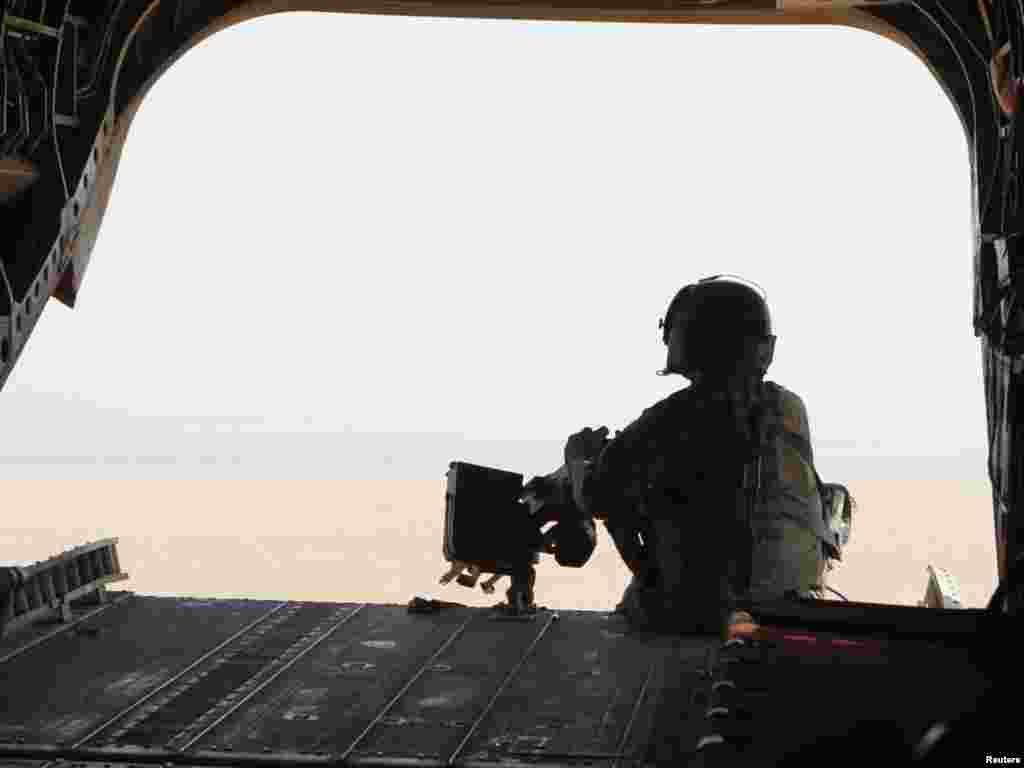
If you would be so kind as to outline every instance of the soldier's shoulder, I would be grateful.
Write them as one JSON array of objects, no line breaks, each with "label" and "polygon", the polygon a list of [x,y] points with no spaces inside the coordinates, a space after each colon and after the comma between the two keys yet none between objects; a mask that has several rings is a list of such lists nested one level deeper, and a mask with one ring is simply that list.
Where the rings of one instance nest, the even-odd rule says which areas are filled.
[{"label": "soldier's shoulder", "polygon": [[765,382],[770,386],[775,388],[778,394],[779,409],[781,413],[782,421],[786,429],[792,432],[805,435],[809,433],[809,421],[806,407],[802,398],[794,392],[774,382]]},{"label": "soldier's shoulder", "polygon": [[767,386],[774,389],[778,392],[779,398],[784,408],[788,407],[800,409],[805,409],[804,399],[792,390],[776,382],[770,381],[765,381]]},{"label": "soldier's shoulder", "polygon": [[643,412],[642,416],[653,417],[663,415],[676,409],[683,407],[691,401],[692,397],[692,387],[688,386],[676,391],[649,407]]},{"label": "soldier's shoulder", "polygon": [[638,430],[655,424],[687,404],[691,398],[691,387],[686,387],[671,394],[643,410],[639,417],[629,427]]}]

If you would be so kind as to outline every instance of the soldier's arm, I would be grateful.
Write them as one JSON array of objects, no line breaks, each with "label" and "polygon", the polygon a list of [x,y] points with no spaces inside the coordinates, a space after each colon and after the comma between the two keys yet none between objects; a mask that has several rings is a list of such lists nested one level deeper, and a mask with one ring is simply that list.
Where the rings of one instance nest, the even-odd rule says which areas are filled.
[{"label": "soldier's arm", "polygon": [[605,520],[630,512],[629,498],[635,484],[634,469],[636,463],[637,445],[644,427],[644,414],[609,440],[594,460],[569,462],[569,471],[573,489],[573,497],[578,507],[592,517]]},{"label": "soldier's arm", "polygon": [[644,457],[651,409],[647,409],[642,416],[619,433],[609,442],[593,462],[582,464],[574,468],[573,492],[576,503],[589,516],[602,520],[622,559],[636,576],[644,576],[648,567],[648,549],[641,537],[641,521],[637,514],[637,507],[642,498],[645,478]]}]

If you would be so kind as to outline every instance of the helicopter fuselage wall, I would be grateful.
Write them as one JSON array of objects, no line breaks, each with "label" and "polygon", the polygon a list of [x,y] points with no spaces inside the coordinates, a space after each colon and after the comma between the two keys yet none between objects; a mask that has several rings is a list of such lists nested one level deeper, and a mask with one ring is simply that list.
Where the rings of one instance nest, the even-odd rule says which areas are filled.
[{"label": "helicopter fuselage wall", "polygon": [[[1005,159],[1015,141],[994,97],[990,66],[1005,37],[1015,34],[986,16],[985,3],[956,4],[955,9],[921,2],[823,2],[819,0],[678,0],[670,4],[656,0],[296,0],[124,0],[118,3],[66,0],[62,3],[26,2],[18,4],[25,19],[5,15],[3,31],[40,55],[38,66],[51,74],[52,93],[24,93],[50,111],[49,132],[20,145],[28,149],[0,158],[0,304],[0,389],[13,369],[50,295],[72,307],[76,302],[110,196],[118,164],[133,119],[151,87],[178,58],[216,32],[251,19],[283,12],[322,12],[441,17],[599,22],[690,23],[713,25],[837,25],[865,30],[882,36],[906,48],[929,68],[951,101],[965,130],[969,150],[974,216],[974,330],[983,340],[990,442],[1001,436],[991,452],[1000,576],[1006,575],[1006,563],[1024,549],[1024,517],[1014,511],[1024,497],[1024,472],[1020,468],[1024,434],[1014,408],[1024,367],[1008,366],[1006,282],[1024,273],[1017,260],[1012,221],[1021,198],[1019,175]],[[703,73],[680,73],[680,88]]]}]

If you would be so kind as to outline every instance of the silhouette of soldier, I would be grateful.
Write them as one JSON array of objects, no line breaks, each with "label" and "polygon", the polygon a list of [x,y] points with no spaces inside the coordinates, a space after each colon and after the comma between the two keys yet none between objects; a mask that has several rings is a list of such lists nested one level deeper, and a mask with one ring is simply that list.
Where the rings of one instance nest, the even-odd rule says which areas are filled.
[{"label": "silhouette of soldier", "polygon": [[744,283],[715,276],[684,287],[674,297],[660,323],[668,361],[659,375],[680,374],[692,383],[643,411],[639,418],[608,441],[608,428],[584,429],[566,440],[565,458],[577,507],[603,522],[633,577],[619,607],[633,623],[683,631],[719,631],[724,616],[738,596],[769,599],[821,590],[831,537],[825,525],[805,406],[796,394],[763,378],[773,358],[775,343],[768,306],[760,294]]}]

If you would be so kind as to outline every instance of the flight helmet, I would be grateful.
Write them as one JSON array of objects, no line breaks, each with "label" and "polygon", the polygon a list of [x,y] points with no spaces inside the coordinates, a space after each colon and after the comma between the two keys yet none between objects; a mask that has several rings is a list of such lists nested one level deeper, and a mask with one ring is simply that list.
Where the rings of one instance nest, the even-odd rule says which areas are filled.
[{"label": "flight helmet", "polygon": [[696,374],[713,377],[747,371],[762,376],[772,361],[776,338],[772,333],[770,313],[764,296],[740,278],[725,279],[732,276],[715,275],[685,286],[677,292],[659,323],[663,341],[668,347],[672,329],[678,326],[682,335],[682,357],[673,362],[670,348],[668,361],[659,376],[677,372],[691,379]]}]

